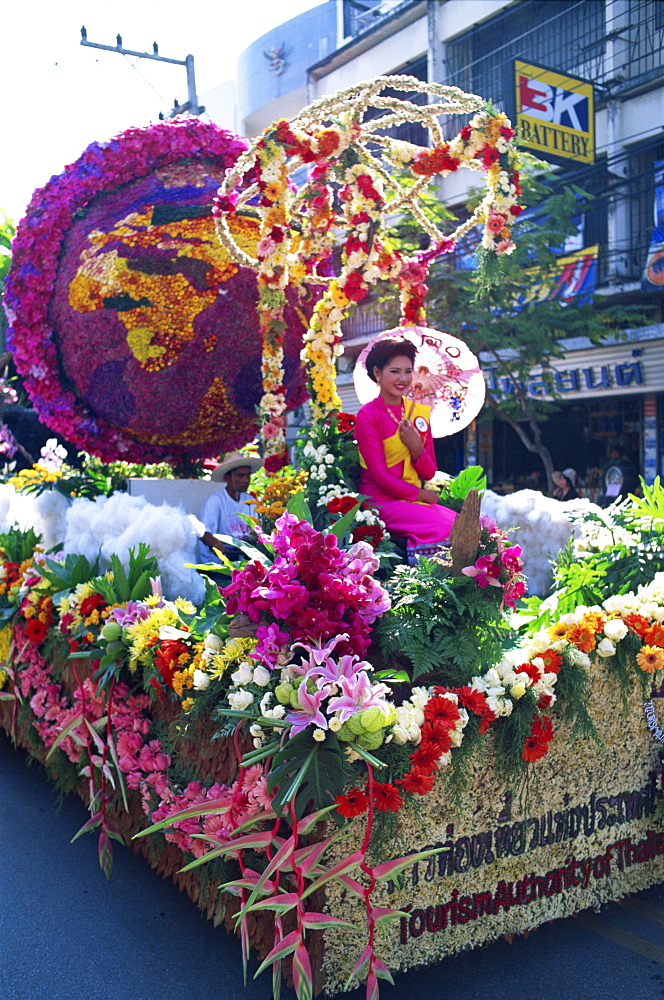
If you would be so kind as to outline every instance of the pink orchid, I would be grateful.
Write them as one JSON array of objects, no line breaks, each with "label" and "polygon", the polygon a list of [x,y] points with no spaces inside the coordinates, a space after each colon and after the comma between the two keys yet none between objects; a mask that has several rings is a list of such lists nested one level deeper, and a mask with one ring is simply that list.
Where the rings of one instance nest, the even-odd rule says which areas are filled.
[{"label": "pink orchid", "polygon": [[500,575],[500,568],[496,565],[495,561],[497,557],[495,553],[494,554],[481,556],[476,561],[474,566],[468,566],[461,569],[462,574],[475,579],[476,583],[482,588],[489,586],[501,587],[501,585],[498,579]]}]

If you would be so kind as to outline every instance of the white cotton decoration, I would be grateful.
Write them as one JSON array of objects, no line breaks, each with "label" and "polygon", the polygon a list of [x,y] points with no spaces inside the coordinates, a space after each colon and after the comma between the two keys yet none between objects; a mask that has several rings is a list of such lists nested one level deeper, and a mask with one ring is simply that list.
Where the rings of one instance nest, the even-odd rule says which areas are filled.
[{"label": "white cotton decoration", "polygon": [[11,526],[9,518],[9,513],[16,494],[14,486],[10,484],[0,484],[0,531],[4,533],[8,531]]},{"label": "white cotton decoration", "polygon": [[548,593],[552,582],[552,574],[550,562],[566,544],[569,538],[579,534],[579,528],[574,526],[568,515],[574,509],[600,510],[588,500],[579,500],[563,502],[545,496],[538,491],[524,490],[502,496],[487,490],[483,495],[481,508],[482,514],[495,519],[499,527],[505,529],[515,528],[509,535],[510,542],[523,548],[524,572],[527,578],[529,594],[543,596]]},{"label": "white cotton decoration", "polygon": [[133,497],[119,491],[109,498],[101,497],[93,501],[75,500],[68,513],[64,551],[83,554],[92,561],[100,554],[100,567],[102,571],[109,567],[111,555],[116,554],[124,565],[128,567],[130,548],[137,550],[141,542],[147,543],[158,562],[165,597],[171,600],[178,596],[186,597],[198,606],[203,603],[205,590],[203,578],[194,570],[184,565],[196,562],[196,541],[203,527],[198,520],[181,509],[164,504],[157,506],[150,504],[141,496]]},{"label": "white cotton decoration", "polygon": [[35,497],[34,501],[35,529],[42,539],[41,545],[47,551],[60,547],[65,539],[67,513],[72,501],[57,490],[48,490]]}]

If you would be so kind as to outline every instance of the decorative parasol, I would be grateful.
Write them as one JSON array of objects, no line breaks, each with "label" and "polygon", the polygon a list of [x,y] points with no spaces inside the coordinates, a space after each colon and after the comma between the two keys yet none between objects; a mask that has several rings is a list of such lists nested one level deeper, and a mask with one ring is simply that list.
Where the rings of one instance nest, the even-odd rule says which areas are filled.
[{"label": "decorative parasol", "polygon": [[354,371],[354,385],[360,403],[364,404],[379,395],[379,386],[368,377],[365,365],[366,357],[375,343],[388,338],[408,339],[417,349],[414,366],[413,385],[406,406],[406,416],[408,419],[415,401],[431,406],[431,429],[434,437],[443,437],[453,434],[470,424],[483,406],[486,386],[477,358],[462,341],[443,332],[421,326],[401,326],[383,332],[366,346],[358,357]]}]

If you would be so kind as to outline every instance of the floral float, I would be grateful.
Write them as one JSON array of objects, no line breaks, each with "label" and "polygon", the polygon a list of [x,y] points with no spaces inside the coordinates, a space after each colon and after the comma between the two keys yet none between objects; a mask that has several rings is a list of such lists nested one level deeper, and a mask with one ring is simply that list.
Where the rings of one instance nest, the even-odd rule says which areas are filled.
[{"label": "floral float", "polygon": [[[132,461],[200,459],[237,447],[252,439],[256,430],[255,406],[260,402],[260,339],[255,275],[231,260],[216,240],[210,208],[217,187],[245,147],[242,140],[208,122],[190,117],[127,130],[105,143],[92,143],[79,158],[35,193],[12,245],[13,263],[7,282],[8,347],[42,421],[79,447],[110,462],[119,457]],[[306,395],[298,357],[309,307],[289,293],[283,304],[284,408],[300,404]],[[254,253],[259,233],[254,219],[239,216],[233,224],[237,243]]]},{"label": "floral float", "polygon": [[[274,966],[275,988],[285,961],[300,998],[325,984],[329,992],[366,980],[371,998],[392,968],[437,960],[443,955],[659,879],[664,840],[654,824],[659,794],[650,737],[661,733],[653,698],[644,718],[641,702],[659,691],[664,669],[664,578],[660,572],[637,590],[530,623],[521,639],[501,609],[517,599],[521,553],[492,522],[484,522],[478,558],[457,577],[433,560],[378,582],[379,557],[367,542],[352,540],[355,508],[327,510],[327,528],[314,528],[297,494],[269,536],[259,530],[251,557],[220,591],[210,585],[204,607],[162,598],[151,554],[142,548],[100,575],[82,555],[56,559],[39,553],[34,535],[16,530],[3,538],[0,599],[5,621],[0,701],[3,725],[70,788],[81,780],[92,811],[84,830],[97,830],[101,865],[110,874],[112,839],[137,833],[135,803],[151,826],[140,837],[162,830],[169,865],[213,915],[242,932],[244,956],[259,932],[263,967]],[[603,774],[604,790],[574,777],[564,764],[571,734],[584,774]],[[518,805],[531,769],[542,769],[544,816],[533,811],[541,793]],[[463,788],[469,774],[485,788],[481,804]],[[431,817],[428,843],[422,844],[419,801]],[[321,958],[311,932],[323,930],[326,956]],[[486,749],[496,761],[493,769],[482,758]]]}]

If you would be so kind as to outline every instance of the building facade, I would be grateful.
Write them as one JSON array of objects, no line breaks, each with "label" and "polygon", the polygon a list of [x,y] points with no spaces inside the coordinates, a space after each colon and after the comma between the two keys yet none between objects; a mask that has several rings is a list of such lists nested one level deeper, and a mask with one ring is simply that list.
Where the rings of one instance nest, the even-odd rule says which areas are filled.
[{"label": "building facade", "polygon": [[[556,363],[555,383],[561,399],[560,413],[548,420],[546,438],[557,467],[574,465],[593,493],[609,439],[620,438],[648,482],[664,467],[664,4],[659,0],[328,0],[259,39],[243,55],[238,67],[238,129],[254,135],[279,116],[291,117],[312,100],[375,76],[400,73],[458,86],[517,116],[525,146],[553,163],[562,181],[578,185],[595,197],[580,230],[585,287],[616,302],[637,304],[645,311],[647,325],[630,333],[625,341],[594,348],[581,339],[566,344],[566,357]],[[473,428],[465,440],[440,445],[444,463],[457,466],[474,455],[486,466],[493,484],[539,485],[541,471],[510,428],[489,419]],[[380,329],[380,317],[360,308],[347,324],[338,386],[346,409],[356,409],[351,376],[354,359],[368,339]],[[462,171],[443,180],[440,195],[451,208],[463,205],[468,189]],[[533,372],[528,392],[538,393],[537,372]],[[451,120],[450,135],[467,122]],[[489,367],[485,373],[489,385],[494,376]]]}]

